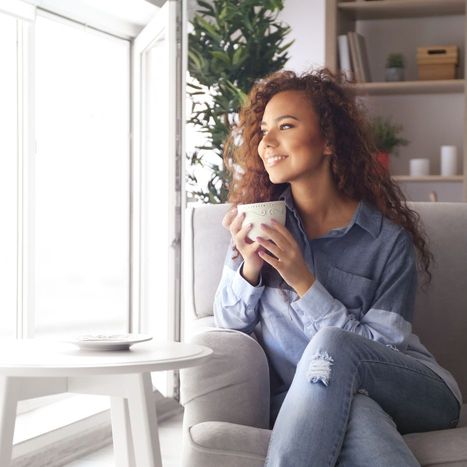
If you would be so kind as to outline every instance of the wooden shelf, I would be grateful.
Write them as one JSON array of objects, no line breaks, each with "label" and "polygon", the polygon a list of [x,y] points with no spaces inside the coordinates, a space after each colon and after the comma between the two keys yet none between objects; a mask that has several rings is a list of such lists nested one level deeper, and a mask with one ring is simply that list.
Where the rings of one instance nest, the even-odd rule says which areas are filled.
[{"label": "wooden shelf", "polygon": [[464,182],[464,175],[446,176],[437,175],[423,176],[398,175],[397,175],[394,175],[392,178],[397,181],[410,182]]},{"label": "wooden shelf", "polygon": [[358,95],[380,95],[413,94],[425,94],[448,93],[460,93],[464,92],[465,84],[465,79],[454,79],[452,80],[415,81],[387,82],[378,82],[360,83],[354,84]]},{"label": "wooden shelf", "polygon": [[338,3],[338,8],[350,18],[354,20],[379,19],[417,17],[465,14],[465,0],[386,0],[364,1],[358,0],[353,2],[342,2]]}]

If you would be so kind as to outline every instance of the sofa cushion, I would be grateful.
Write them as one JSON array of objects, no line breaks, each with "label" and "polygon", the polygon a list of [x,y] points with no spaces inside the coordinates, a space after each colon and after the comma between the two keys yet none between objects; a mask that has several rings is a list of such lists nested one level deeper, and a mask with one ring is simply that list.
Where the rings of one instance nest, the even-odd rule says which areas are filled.
[{"label": "sofa cushion", "polygon": [[[200,461],[199,457],[206,456],[204,460],[196,465],[210,466],[237,467],[263,467],[271,432],[272,431],[226,422],[216,422],[212,421],[197,424],[189,429],[189,441],[192,448],[197,452],[198,462]],[[453,429],[404,435],[404,439],[422,466],[439,467],[467,467],[467,427],[464,419],[464,426]],[[467,405],[462,408],[467,411]]]},{"label": "sofa cushion", "polygon": [[189,439],[192,449],[192,455],[194,450],[197,457],[206,456],[202,462],[194,465],[231,467],[263,467],[271,433],[269,429],[262,429],[226,422],[213,422],[200,423],[194,426],[189,429]]}]

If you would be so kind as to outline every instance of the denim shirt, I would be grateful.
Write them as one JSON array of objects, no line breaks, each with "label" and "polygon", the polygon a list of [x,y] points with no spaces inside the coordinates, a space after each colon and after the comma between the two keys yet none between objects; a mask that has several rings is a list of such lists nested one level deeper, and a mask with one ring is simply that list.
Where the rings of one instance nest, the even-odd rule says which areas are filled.
[{"label": "denim shirt", "polygon": [[433,356],[412,332],[412,321],[417,283],[414,243],[407,231],[386,218],[372,205],[364,201],[359,203],[351,221],[347,226],[331,230],[322,237],[308,239],[289,187],[280,195],[287,205],[286,226],[299,245],[306,263],[317,280],[301,298],[270,266],[263,267],[259,285],[253,287],[240,273],[243,263],[241,256],[234,258],[232,247],[228,250],[221,280],[215,295],[214,314],[216,326],[251,333],[253,329],[268,357],[272,372],[271,389],[273,394],[288,388],[292,381],[296,367],[309,341],[320,328],[334,326],[358,334],[416,358],[441,377],[461,404],[462,400],[459,388],[452,375],[438,364]]}]

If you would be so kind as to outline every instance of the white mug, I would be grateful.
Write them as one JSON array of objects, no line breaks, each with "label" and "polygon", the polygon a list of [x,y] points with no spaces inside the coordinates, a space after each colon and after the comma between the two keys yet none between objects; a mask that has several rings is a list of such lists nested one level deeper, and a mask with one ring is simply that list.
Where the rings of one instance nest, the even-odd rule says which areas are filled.
[{"label": "white mug", "polygon": [[447,145],[442,145],[440,154],[441,160],[441,176],[452,176],[457,174],[458,159],[457,146]]},{"label": "white mug", "polygon": [[425,176],[429,175],[430,169],[430,160],[425,158],[416,158],[414,159],[410,159],[410,175],[413,176]]},{"label": "white mug", "polygon": [[242,227],[251,223],[253,226],[247,236],[253,241],[255,241],[257,236],[268,239],[269,238],[266,232],[261,227],[261,223],[271,225],[271,219],[274,219],[281,224],[285,226],[286,214],[286,208],[285,201],[281,200],[280,201],[262,202],[260,203],[244,204],[237,205],[238,213],[245,213],[245,218],[243,222]]}]

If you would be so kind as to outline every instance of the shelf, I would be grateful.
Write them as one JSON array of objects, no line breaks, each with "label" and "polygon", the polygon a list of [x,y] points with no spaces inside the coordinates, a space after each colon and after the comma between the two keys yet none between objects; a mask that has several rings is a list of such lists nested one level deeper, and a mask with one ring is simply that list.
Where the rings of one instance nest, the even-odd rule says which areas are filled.
[{"label": "shelf", "polygon": [[422,176],[398,175],[395,175],[391,177],[398,182],[458,182],[463,182],[464,178],[464,175],[446,176],[436,175]]},{"label": "shelf", "polygon": [[455,79],[451,80],[413,81],[389,82],[381,82],[359,83],[354,85],[358,95],[384,95],[407,94],[425,94],[448,93],[460,93],[464,92],[465,83],[465,79]]},{"label": "shelf", "polygon": [[465,0],[386,0],[364,1],[358,0],[353,2],[340,2],[337,7],[349,17],[356,20],[379,19],[418,17],[465,14]]}]

